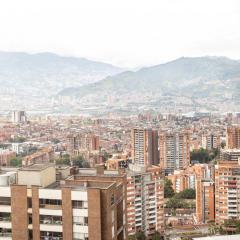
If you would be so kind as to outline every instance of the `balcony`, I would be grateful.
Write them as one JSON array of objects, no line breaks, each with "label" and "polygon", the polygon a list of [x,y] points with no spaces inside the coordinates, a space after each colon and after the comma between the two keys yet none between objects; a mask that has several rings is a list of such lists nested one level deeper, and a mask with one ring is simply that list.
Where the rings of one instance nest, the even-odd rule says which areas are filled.
[{"label": "balcony", "polygon": [[62,217],[60,216],[42,216],[41,214],[40,219],[40,224],[44,224],[57,225],[62,225]]},{"label": "balcony", "polygon": [[42,240],[63,240],[63,238],[62,233],[58,233],[49,231],[41,231],[40,238]]},{"label": "balcony", "polygon": [[11,199],[8,197],[0,197],[0,212],[11,212]]},{"label": "balcony", "polygon": [[0,213],[0,229],[11,229],[12,227],[11,222],[11,218],[10,213]]},{"label": "balcony", "polygon": [[8,240],[12,239],[12,234],[10,229],[6,229],[0,228],[0,239]]},{"label": "balcony", "polygon": [[47,236],[41,236],[40,239],[43,240],[63,240],[63,237],[59,237]]},{"label": "balcony", "polygon": [[40,208],[44,209],[57,210],[62,210],[62,205],[58,205],[46,204],[40,204]]}]

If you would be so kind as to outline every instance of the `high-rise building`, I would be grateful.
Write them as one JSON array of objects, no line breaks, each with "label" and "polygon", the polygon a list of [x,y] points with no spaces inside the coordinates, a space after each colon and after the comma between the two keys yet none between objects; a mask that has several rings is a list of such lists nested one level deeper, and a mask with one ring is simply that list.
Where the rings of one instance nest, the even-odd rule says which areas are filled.
[{"label": "high-rise building", "polygon": [[214,175],[214,171],[213,167],[207,164],[196,164],[195,166],[194,164],[195,179],[196,201],[196,222],[199,223],[206,223],[210,221],[214,221],[215,219],[215,194]]},{"label": "high-rise building", "polygon": [[164,182],[161,168],[157,166],[150,166],[130,165],[127,174],[127,229],[128,235],[132,235],[141,230],[149,237],[156,231],[163,232],[164,228],[164,208],[163,210],[164,202]]},{"label": "high-rise building", "polygon": [[221,141],[220,139],[220,135],[209,133],[210,134],[206,134],[202,135],[202,147],[205,149],[210,150],[220,148]]},{"label": "high-rise building", "polygon": [[220,160],[223,161],[240,161],[240,149],[221,149],[220,154]]},{"label": "high-rise building", "polygon": [[85,240],[122,240],[126,239],[125,223],[126,179],[126,175],[107,175],[100,173],[95,169],[82,169],[78,175],[74,175],[60,181],[56,181],[56,170],[54,166],[50,164],[36,164],[21,169],[16,173],[18,177],[14,177],[14,173],[6,173],[0,172],[0,238],[7,240],[70,240],[74,239]]},{"label": "high-rise building", "polygon": [[198,223],[206,223],[211,222],[215,220],[215,187],[214,183],[212,179],[199,179],[198,177],[196,184],[196,215]]},{"label": "high-rise building", "polygon": [[227,149],[233,149],[240,148],[240,126],[232,126],[227,128],[227,138],[226,145]]},{"label": "high-rise building", "polygon": [[132,158],[135,163],[135,164],[142,165],[157,165],[159,164],[159,160],[158,139],[158,134],[157,130],[147,129],[132,129]]},{"label": "high-rise building", "polygon": [[22,123],[27,122],[27,118],[26,113],[25,111],[13,111],[12,114],[12,123]]},{"label": "high-rise building", "polygon": [[84,151],[94,151],[99,150],[100,145],[99,140],[99,136],[96,136],[92,134],[79,134],[75,135],[70,135],[66,138],[68,139],[67,145],[67,149],[68,153],[74,156],[79,155],[79,152]]},{"label": "high-rise building", "polygon": [[239,203],[240,195],[240,166],[238,161],[222,161],[215,166],[215,195],[216,223],[220,225],[225,223],[228,220],[239,220],[240,218],[239,212],[240,206],[240,201]]},{"label": "high-rise building", "polygon": [[172,173],[175,171],[174,170],[186,168],[190,163],[190,141],[189,134],[184,132],[164,132],[159,135],[160,163],[160,164],[163,168],[164,169],[166,174]]}]

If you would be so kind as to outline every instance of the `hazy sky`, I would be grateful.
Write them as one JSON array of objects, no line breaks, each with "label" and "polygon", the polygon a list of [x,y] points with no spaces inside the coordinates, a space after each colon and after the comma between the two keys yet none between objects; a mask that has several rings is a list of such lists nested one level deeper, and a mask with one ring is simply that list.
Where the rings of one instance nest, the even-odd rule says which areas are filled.
[{"label": "hazy sky", "polygon": [[219,55],[240,59],[240,0],[234,0],[107,0],[6,0],[0,2],[0,50],[9,51],[16,51],[39,52],[48,51],[68,55],[78,56],[107,62],[126,67],[131,67],[156,64],[183,56]]}]

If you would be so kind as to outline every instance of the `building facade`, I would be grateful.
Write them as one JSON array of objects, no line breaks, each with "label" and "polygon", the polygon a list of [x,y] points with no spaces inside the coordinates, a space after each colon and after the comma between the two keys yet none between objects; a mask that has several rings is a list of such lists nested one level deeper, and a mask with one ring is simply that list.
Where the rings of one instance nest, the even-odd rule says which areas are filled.
[{"label": "building facade", "polygon": [[235,149],[240,148],[240,126],[232,126],[227,128],[227,138],[226,145],[227,149]]},{"label": "building facade", "polygon": [[165,171],[166,174],[172,173],[175,171],[174,170],[186,168],[190,163],[190,138],[188,133],[183,133],[165,132],[160,134],[159,138],[160,160],[160,164]]},{"label": "building facade", "polygon": [[215,168],[215,196],[216,218],[216,223],[220,225],[225,223],[226,221],[231,219],[236,220],[240,219],[239,211],[240,207],[240,201],[239,203],[240,195],[240,166],[238,161],[221,161]]},{"label": "building facade", "polygon": [[129,169],[127,172],[127,229],[128,235],[132,235],[139,231],[143,231],[147,237],[150,237],[155,231],[162,232],[164,231],[164,211],[163,207],[164,203],[164,182],[161,168],[156,166],[148,167],[141,166],[137,165],[130,165]]},{"label": "building facade", "polygon": [[147,129],[132,129],[132,137],[131,135],[132,141],[132,158],[135,163],[139,165],[158,165],[159,163],[158,139],[158,134],[157,130]]},{"label": "building facade", "polygon": [[71,176],[61,181],[56,181],[56,171],[55,166],[51,165],[36,164],[20,169],[17,173],[17,177],[14,184],[4,180],[7,174],[0,174],[0,239],[12,240],[70,240],[74,239],[79,240],[121,240],[126,239],[125,224],[126,224],[125,213],[125,194],[126,188],[124,185],[125,176],[102,176],[95,170],[88,169],[75,176]]}]

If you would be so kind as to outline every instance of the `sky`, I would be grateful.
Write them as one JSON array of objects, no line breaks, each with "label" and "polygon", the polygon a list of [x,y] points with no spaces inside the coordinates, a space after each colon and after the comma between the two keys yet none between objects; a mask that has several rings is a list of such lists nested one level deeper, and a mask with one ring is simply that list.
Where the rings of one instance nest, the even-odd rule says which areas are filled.
[{"label": "sky", "polygon": [[131,68],[158,64],[184,56],[203,56],[207,55],[226,56],[235,59],[240,59],[240,0],[234,0],[7,0],[0,2],[0,51],[22,51],[31,53],[42,52],[53,52],[61,55],[83,57],[94,60],[101,61],[124,67]]}]

